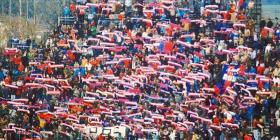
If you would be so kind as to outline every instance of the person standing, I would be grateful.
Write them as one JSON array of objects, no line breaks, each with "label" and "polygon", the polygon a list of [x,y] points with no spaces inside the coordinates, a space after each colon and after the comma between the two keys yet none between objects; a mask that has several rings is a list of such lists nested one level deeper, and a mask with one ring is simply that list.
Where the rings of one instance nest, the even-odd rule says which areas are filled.
[{"label": "person standing", "polygon": [[105,140],[105,135],[104,137],[102,132],[99,136],[98,134],[97,140]]},{"label": "person standing", "polygon": [[128,16],[129,16],[131,12],[132,6],[132,0],[124,0],[124,5],[123,3],[124,6],[124,10],[126,14],[127,12]]}]

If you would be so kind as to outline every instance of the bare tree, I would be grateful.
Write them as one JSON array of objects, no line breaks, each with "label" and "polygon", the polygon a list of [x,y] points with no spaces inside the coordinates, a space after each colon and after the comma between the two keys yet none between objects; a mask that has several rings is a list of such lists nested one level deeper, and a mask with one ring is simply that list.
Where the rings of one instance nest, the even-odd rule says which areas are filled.
[{"label": "bare tree", "polygon": [[61,15],[65,1],[63,0],[0,0],[2,17],[0,17],[0,47],[5,47],[9,38],[13,37],[13,36],[25,38],[28,37],[32,37],[34,40],[38,36],[43,34],[49,30],[47,29],[52,29],[56,25],[58,17]]},{"label": "bare tree", "polygon": [[37,37],[42,35],[42,31],[41,33],[40,31],[44,30],[40,25],[32,21],[29,21],[24,18],[20,17],[13,17],[13,19],[10,23],[9,17],[1,17],[4,19],[1,24],[0,31],[0,47],[7,47],[5,46],[7,43],[8,39],[12,37],[25,38],[30,37],[39,41],[42,41],[37,38]]},{"label": "bare tree", "polygon": [[53,26],[57,23],[57,18],[61,15],[63,8],[63,4],[62,0],[54,0],[50,1],[37,1],[35,9],[36,9],[35,14],[36,18],[36,22],[40,22],[40,24],[43,24],[54,27]]}]

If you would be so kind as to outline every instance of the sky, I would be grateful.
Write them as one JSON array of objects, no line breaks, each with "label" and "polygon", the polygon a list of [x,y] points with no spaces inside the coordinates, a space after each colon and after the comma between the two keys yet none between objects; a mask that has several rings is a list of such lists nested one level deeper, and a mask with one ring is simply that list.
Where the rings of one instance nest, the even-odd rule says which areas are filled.
[{"label": "sky", "polygon": [[262,13],[263,17],[275,18],[276,17],[280,18],[280,0],[262,0],[263,7],[262,8]]},{"label": "sky", "polygon": [[266,5],[270,5],[279,4],[280,6],[280,0],[262,0],[262,3]]}]

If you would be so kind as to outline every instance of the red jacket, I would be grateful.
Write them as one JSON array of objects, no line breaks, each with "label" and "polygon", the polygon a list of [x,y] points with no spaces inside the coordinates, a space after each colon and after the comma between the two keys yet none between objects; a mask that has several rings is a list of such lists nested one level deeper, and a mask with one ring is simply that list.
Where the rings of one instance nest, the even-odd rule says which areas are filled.
[{"label": "red jacket", "polygon": [[244,140],[252,140],[252,136],[248,135],[245,135],[243,139]]},{"label": "red jacket", "polygon": [[97,140],[105,140],[105,138],[101,133],[97,138]]}]

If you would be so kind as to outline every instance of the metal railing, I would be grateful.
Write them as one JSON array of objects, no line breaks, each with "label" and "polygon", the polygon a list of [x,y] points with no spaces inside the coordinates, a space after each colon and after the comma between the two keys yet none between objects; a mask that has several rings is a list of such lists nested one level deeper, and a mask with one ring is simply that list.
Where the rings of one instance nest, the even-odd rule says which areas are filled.
[{"label": "metal railing", "polygon": [[75,17],[58,17],[58,22],[57,20],[58,25],[62,24],[67,25],[72,25],[75,21],[76,20]]}]

